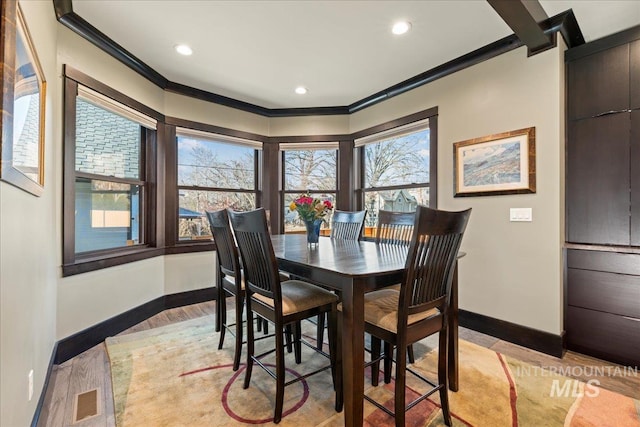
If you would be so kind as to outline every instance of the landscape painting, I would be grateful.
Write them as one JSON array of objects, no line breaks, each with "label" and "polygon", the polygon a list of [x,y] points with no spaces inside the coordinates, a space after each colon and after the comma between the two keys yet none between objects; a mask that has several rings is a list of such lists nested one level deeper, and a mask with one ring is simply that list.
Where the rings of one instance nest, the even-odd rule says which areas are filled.
[{"label": "landscape painting", "polygon": [[535,127],[524,129],[454,143],[455,173],[455,197],[531,193],[535,193]]}]

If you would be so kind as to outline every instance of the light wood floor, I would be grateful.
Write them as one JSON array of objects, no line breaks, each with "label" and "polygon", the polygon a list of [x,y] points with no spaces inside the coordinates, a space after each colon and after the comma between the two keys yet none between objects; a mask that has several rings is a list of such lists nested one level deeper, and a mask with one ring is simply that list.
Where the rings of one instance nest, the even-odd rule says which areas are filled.
[{"label": "light wood floor", "polygon": [[[104,343],[90,349],[74,358],[54,367],[45,399],[38,426],[55,427],[69,426],[80,427],[98,426],[103,427],[115,427],[115,421],[109,364]],[[568,351],[562,359],[557,358],[521,347],[465,328],[460,328],[460,338],[524,361],[536,366],[547,368],[570,368],[571,377],[585,381],[596,378],[602,387],[640,400],[640,374],[627,376],[606,376],[599,377],[591,376],[595,367],[614,367],[618,365]],[[215,302],[208,302],[165,311],[123,332],[125,334],[157,327],[202,316],[215,314]],[[75,394],[98,388],[100,415],[73,424]],[[232,345],[232,337],[227,337],[224,345]],[[416,355],[422,354],[417,348]],[[426,344],[435,345],[435,341]]]}]

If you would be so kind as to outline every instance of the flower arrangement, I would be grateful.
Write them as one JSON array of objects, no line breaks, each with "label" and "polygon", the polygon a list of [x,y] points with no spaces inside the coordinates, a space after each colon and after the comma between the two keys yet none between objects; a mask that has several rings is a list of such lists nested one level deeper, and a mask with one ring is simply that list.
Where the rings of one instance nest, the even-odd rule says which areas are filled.
[{"label": "flower arrangement", "polygon": [[305,222],[312,221],[319,219],[324,220],[324,216],[333,209],[332,201],[311,197],[308,193],[299,196],[290,203],[289,208],[292,211],[297,211],[300,218]]}]

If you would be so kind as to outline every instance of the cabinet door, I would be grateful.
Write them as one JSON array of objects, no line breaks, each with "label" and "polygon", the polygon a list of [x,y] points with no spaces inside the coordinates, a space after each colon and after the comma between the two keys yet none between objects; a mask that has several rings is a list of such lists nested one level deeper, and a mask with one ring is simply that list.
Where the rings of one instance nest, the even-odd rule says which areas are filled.
[{"label": "cabinet door", "polygon": [[630,209],[630,164],[629,157],[630,113],[620,113],[570,122],[567,158],[567,241],[579,243],[629,245]]},{"label": "cabinet door", "polygon": [[637,41],[630,44],[630,109],[640,108],[640,41]]},{"label": "cabinet door", "polygon": [[636,110],[631,113],[630,160],[631,214],[631,225],[630,229],[631,233],[631,245],[636,246],[640,246],[640,111]]},{"label": "cabinet door", "polygon": [[568,115],[570,120],[574,119],[590,117],[609,111],[619,111],[629,108],[629,44],[620,46],[602,51],[568,63]]}]

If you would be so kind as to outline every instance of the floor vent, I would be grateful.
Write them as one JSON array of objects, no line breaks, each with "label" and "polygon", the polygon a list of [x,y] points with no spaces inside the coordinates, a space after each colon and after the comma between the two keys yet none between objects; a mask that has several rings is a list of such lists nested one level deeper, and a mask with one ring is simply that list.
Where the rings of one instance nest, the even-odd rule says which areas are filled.
[{"label": "floor vent", "polygon": [[74,401],[74,418],[73,422],[74,424],[96,416],[100,414],[99,399],[99,389],[96,388],[82,393],[76,394]]}]

